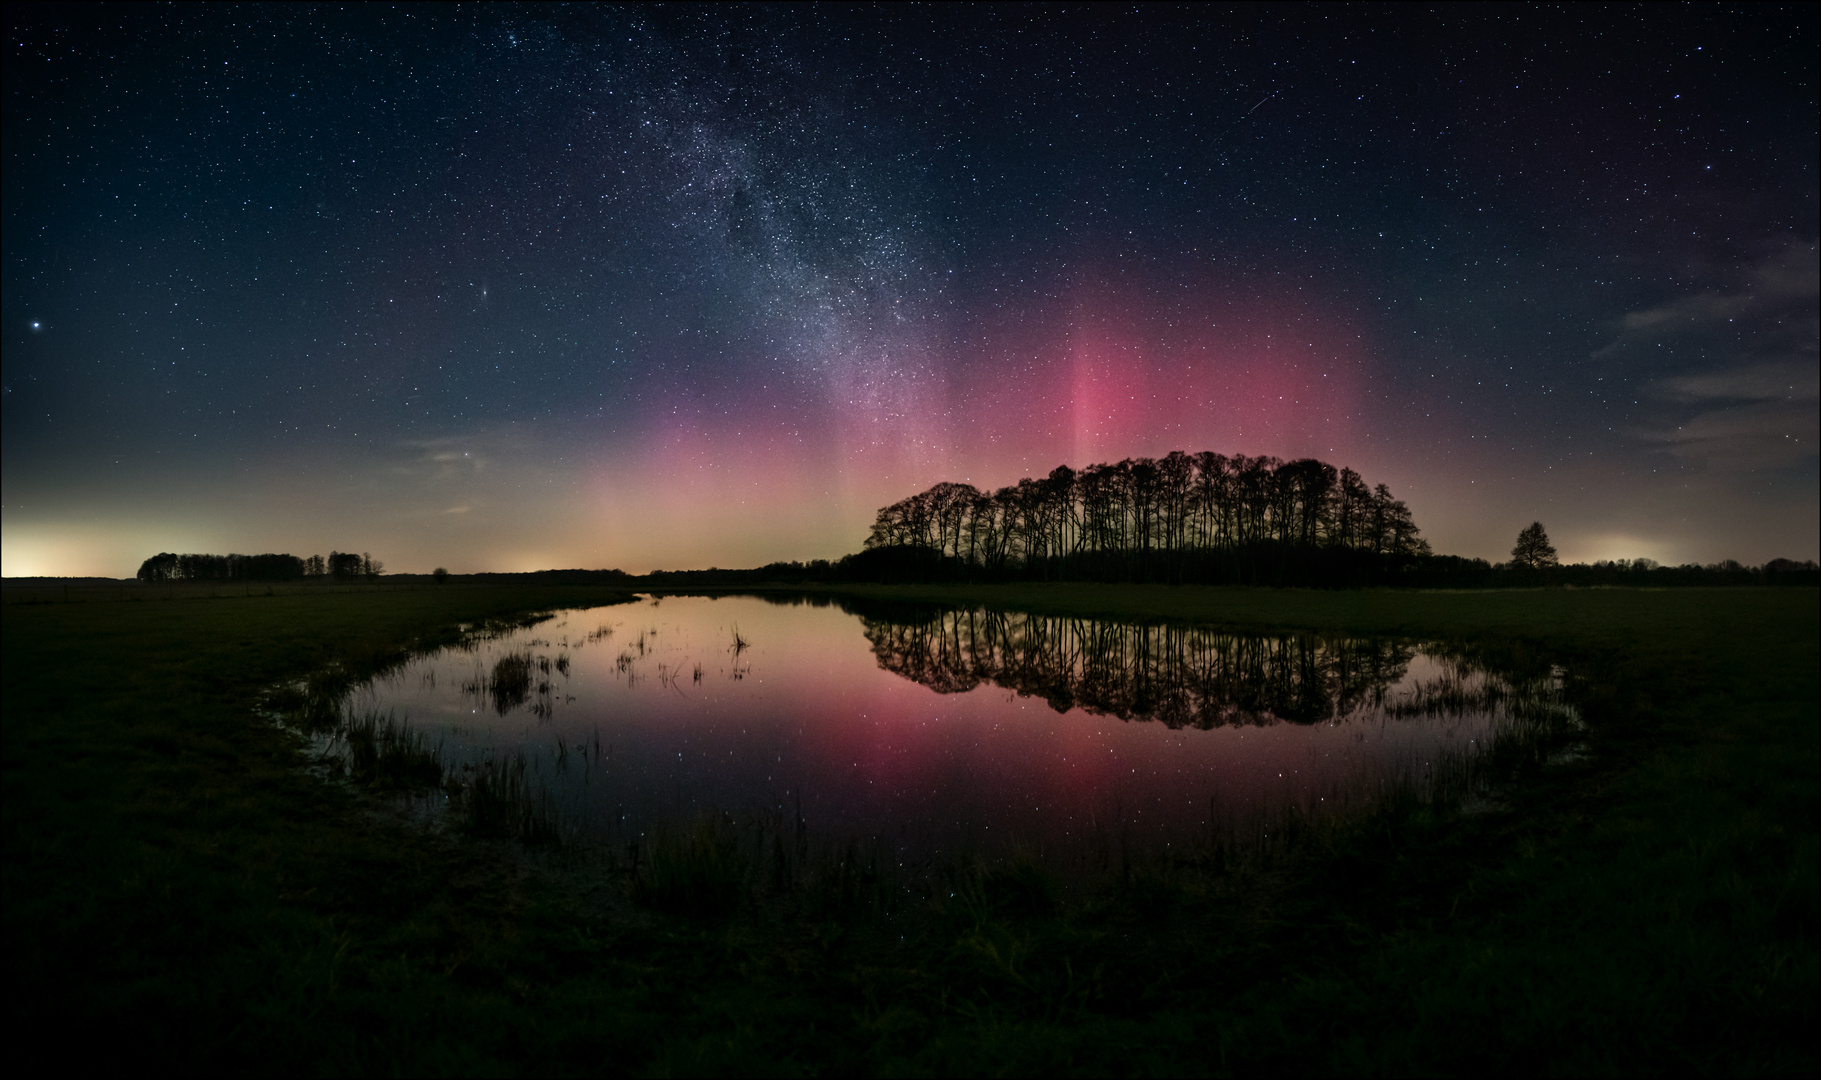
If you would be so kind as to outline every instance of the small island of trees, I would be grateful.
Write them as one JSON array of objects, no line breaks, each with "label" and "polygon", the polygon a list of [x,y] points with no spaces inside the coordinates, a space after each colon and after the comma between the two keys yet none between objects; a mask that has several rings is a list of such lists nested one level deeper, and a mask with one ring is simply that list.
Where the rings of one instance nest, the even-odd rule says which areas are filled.
[{"label": "small island of trees", "polygon": [[886,576],[1151,582],[1351,585],[1383,580],[1431,555],[1406,505],[1381,484],[1370,486],[1356,471],[1315,460],[1175,451],[1161,459],[1137,458],[1081,469],[1059,466],[1043,479],[1027,479],[987,494],[968,484],[942,483],[880,510],[858,562],[870,564]]}]

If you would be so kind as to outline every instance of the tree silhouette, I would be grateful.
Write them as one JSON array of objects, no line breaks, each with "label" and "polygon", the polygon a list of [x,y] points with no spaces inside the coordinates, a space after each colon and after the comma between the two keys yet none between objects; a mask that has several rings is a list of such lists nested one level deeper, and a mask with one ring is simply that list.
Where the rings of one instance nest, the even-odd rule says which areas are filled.
[{"label": "tree silhouette", "polygon": [[1528,569],[1556,566],[1558,562],[1556,549],[1552,546],[1541,523],[1533,522],[1530,526],[1521,531],[1511,554],[1515,565]]},{"label": "tree silhouette", "polygon": [[1309,458],[1286,462],[1273,457],[1173,452],[1160,459],[1139,458],[1072,469],[1061,465],[1043,479],[1028,478],[988,493],[967,484],[943,483],[881,509],[865,543],[872,565],[900,572],[968,576],[1179,582],[1327,581],[1362,584],[1379,576],[1398,573],[1431,554],[1406,505],[1383,485],[1369,486],[1358,473]]},{"label": "tree silhouette", "polygon": [[161,553],[145,560],[135,575],[142,581],[293,581],[306,575],[307,561],[288,554],[228,555]]},{"label": "tree silhouette", "polygon": [[288,554],[228,555],[161,553],[144,560],[136,576],[143,581],[289,581],[327,576],[348,580],[363,577],[374,579],[384,573],[384,565],[369,554],[331,552],[326,560],[321,554],[302,558]]}]

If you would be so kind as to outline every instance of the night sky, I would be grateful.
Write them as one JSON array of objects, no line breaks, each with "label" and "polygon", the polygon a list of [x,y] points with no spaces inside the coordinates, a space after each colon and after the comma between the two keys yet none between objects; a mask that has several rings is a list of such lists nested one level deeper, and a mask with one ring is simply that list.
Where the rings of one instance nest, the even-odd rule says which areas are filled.
[{"label": "night sky", "polygon": [[130,575],[153,552],[370,551],[393,571],[742,566],[858,551],[877,508],[945,479],[994,488],[1053,468],[1180,450],[1322,458],[1391,485],[1439,552],[1505,559],[1521,527],[1541,519],[1566,560],[1817,558],[1817,31],[1815,6],[986,8],[26,7],[10,6],[4,81],[4,575]]}]

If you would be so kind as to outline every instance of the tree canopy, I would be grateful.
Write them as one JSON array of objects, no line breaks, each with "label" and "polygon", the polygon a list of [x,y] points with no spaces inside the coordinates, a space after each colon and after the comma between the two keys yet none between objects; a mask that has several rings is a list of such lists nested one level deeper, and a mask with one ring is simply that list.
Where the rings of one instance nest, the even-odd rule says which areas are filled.
[{"label": "tree canopy", "polygon": [[302,558],[288,554],[241,555],[187,554],[160,553],[145,560],[135,576],[140,580],[150,582],[190,581],[282,581],[327,577],[345,580],[378,577],[384,566],[369,555],[332,551],[328,557],[318,555]]},{"label": "tree canopy", "polygon": [[992,576],[1172,581],[1359,580],[1429,553],[1407,506],[1382,484],[1370,487],[1358,473],[1313,459],[1292,460],[1176,451],[1161,459],[1138,458],[1076,470],[1060,465],[1042,479],[1027,478],[988,494],[968,484],[945,482],[879,510],[866,549]]},{"label": "tree canopy", "polygon": [[1516,546],[1512,550],[1513,564],[1526,569],[1536,569],[1555,566],[1559,564],[1556,550],[1550,542],[1542,524],[1534,522],[1518,534]]}]

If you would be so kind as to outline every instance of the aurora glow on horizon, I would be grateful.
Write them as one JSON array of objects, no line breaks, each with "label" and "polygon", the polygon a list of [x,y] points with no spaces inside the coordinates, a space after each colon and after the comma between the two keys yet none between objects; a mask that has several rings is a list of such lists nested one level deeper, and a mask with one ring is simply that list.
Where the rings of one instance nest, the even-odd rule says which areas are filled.
[{"label": "aurora glow on horizon", "polygon": [[1439,552],[1504,559],[1519,528],[1541,519],[1566,561],[1647,556],[1668,563],[1820,556],[1815,8],[1103,8],[407,8],[10,9],[4,135],[3,574],[126,576],[155,551],[371,551],[395,571],[744,566],[857,551],[877,508],[945,479],[994,488],[1053,468],[1185,450],[1320,458],[1391,486]]}]

